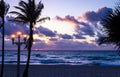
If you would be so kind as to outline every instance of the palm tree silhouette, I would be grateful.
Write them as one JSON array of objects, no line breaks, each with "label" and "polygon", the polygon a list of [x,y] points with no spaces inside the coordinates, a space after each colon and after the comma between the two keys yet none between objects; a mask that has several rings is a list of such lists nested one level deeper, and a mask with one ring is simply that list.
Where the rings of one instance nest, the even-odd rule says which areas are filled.
[{"label": "palm tree silhouette", "polygon": [[0,3],[0,16],[2,20],[2,25],[1,23],[0,28],[2,28],[2,58],[1,71],[0,77],[3,77],[4,69],[4,31],[5,33],[4,26],[5,20],[5,16],[7,13],[9,8],[9,4],[7,4],[3,1],[5,0],[1,0]]},{"label": "palm tree silhouette", "polygon": [[116,46],[114,47],[117,48],[119,51],[120,49],[120,7],[118,4],[113,11],[109,12],[108,16],[104,19],[102,20],[103,30],[106,35],[107,36],[99,38],[99,44],[108,43],[110,43]]},{"label": "palm tree silhouette", "polygon": [[30,28],[29,37],[26,43],[26,47],[28,50],[28,56],[26,65],[25,70],[23,74],[23,77],[28,77],[28,73],[30,60],[31,51],[33,40],[33,30],[34,26],[36,23],[37,22],[45,21],[47,19],[51,19],[49,17],[41,18],[40,19],[41,12],[44,7],[44,6],[41,2],[41,1],[37,4],[35,4],[35,0],[28,0],[28,2],[22,1],[22,0],[19,2],[19,6],[15,6],[16,9],[20,10],[20,12],[12,11],[13,12],[9,12],[18,16],[14,18],[16,19],[10,20],[13,21],[18,22],[26,24],[26,23],[29,24],[29,30]]}]

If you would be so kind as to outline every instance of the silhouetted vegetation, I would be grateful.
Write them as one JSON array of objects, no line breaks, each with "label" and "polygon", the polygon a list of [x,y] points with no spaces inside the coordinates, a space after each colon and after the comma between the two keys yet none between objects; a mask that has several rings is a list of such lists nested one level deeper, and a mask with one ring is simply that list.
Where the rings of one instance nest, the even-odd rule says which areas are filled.
[{"label": "silhouetted vegetation", "polygon": [[102,20],[103,30],[106,35],[105,37],[101,37],[99,40],[99,44],[107,43],[111,43],[111,44],[115,45],[115,46],[119,51],[120,49],[120,8],[119,4],[118,4],[113,11],[109,12],[108,16],[106,17],[108,18],[105,18]]},{"label": "silhouetted vegetation", "polygon": [[23,76],[24,77],[28,77],[28,73],[30,60],[31,50],[33,42],[33,30],[34,26],[36,23],[37,22],[45,21],[47,19],[51,19],[49,17],[41,18],[40,19],[41,12],[44,7],[44,6],[41,2],[41,1],[37,4],[36,5],[35,0],[28,0],[28,2],[22,1],[22,0],[19,2],[19,6],[15,6],[16,9],[20,10],[20,12],[15,11],[9,12],[18,16],[14,18],[16,19],[11,20],[14,22],[18,22],[26,24],[29,24],[29,30],[30,28],[29,32],[30,30],[29,35],[29,37],[26,43],[26,47],[28,50],[28,56],[26,65],[25,70]]},{"label": "silhouetted vegetation", "polygon": [[4,69],[4,35],[5,29],[4,28],[5,20],[5,16],[7,13],[9,8],[9,4],[7,4],[3,1],[5,0],[0,0],[0,16],[2,20],[2,23],[0,24],[0,28],[2,28],[2,59],[1,70],[0,77],[3,77]]}]

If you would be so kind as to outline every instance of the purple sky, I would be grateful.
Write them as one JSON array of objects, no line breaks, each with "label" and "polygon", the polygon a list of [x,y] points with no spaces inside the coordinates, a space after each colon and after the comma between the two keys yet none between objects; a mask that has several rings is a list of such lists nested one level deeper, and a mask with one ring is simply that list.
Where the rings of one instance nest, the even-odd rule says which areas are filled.
[{"label": "purple sky", "polygon": [[[35,25],[34,32],[34,42],[33,49],[54,50],[95,50],[112,50],[115,48],[111,45],[106,45],[106,44],[99,46],[97,41],[99,37],[104,36],[105,36],[99,28],[101,27],[100,22],[103,17],[105,17],[108,11],[112,11],[113,7],[114,8],[116,1],[114,0],[91,0],[88,1],[84,0],[43,0],[42,1],[45,7],[42,12],[42,17],[46,17],[47,16],[51,17],[51,20],[44,23],[38,23]],[[10,15],[6,17],[6,18],[6,22],[5,29],[6,29],[5,46],[6,49],[16,49],[16,46],[12,44],[10,37],[10,35],[16,33],[17,31],[21,31],[24,34],[28,34],[29,32],[29,30],[27,24],[23,25],[24,24],[11,23],[8,21],[7,20],[8,19],[12,18]],[[18,3],[18,0],[4,0],[7,2],[11,5],[10,11],[15,9],[12,7]],[[39,0],[36,0],[36,4],[38,1]],[[0,33],[0,37],[1,39],[1,35]],[[1,44],[1,40],[0,38],[0,42]],[[1,49],[1,45],[0,43],[0,47]],[[23,46],[24,48],[24,45]]]}]

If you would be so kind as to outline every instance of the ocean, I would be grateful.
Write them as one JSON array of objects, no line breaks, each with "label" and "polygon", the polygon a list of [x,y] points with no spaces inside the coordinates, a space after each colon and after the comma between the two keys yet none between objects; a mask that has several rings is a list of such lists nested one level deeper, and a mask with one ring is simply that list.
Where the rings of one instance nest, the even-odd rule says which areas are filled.
[{"label": "ocean", "polygon": [[[30,63],[32,65],[79,65],[83,66],[81,65],[90,66],[120,66],[120,56],[119,56],[117,51],[87,51],[81,50],[83,51],[79,50],[33,50],[31,54],[31,58]],[[16,64],[17,62],[17,51],[10,50],[6,50],[8,51],[5,51],[5,64]],[[20,62],[22,64],[26,64],[27,56],[27,51],[23,51],[22,49],[21,53],[21,57]],[[1,62],[1,50],[0,52],[0,64]]]}]

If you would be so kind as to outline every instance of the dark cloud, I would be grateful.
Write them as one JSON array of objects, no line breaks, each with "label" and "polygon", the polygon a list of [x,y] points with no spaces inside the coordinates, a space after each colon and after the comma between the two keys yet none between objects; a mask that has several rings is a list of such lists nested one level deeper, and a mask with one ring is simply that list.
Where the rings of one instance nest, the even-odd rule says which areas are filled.
[{"label": "dark cloud", "polygon": [[48,48],[48,46],[44,41],[40,40],[35,40],[34,42],[36,43],[32,45],[34,46],[31,48],[36,49],[44,49]]},{"label": "dark cloud", "polygon": [[[5,41],[5,50],[11,49],[15,49],[13,50],[17,49],[17,45],[12,45],[12,41],[11,40],[9,41]],[[0,51],[2,48],[2,41],[0,39]]]},{"label": "dark cloud", "polygon": [[[23,33],[28,34],[29,32],[28,26],[27,28],[25,24],[19,24],[8,21],[14,17],[12,17],[6,16],[5,25],[5,35],[9,35],[14,34],[18,31],[22,32]],[[1,33],[1,29],[0,31]]]},{"label": "dark cloud", "polygon": [[58,41],[58,38],[51,38],[48,40],[53,41]]},{"label": "dark cloud", "polygon": [[73,49],[80,48],[80,44],[82,43],[76,42],[75,42],[67,40],[60,40],[56,42],[55,43],[56,47],[59,49],[70,49],[75,48]]},{"label": "dark cloud", "polygon": [[24,25],[19,25],[7,22],[6,21],[5,28],[5,33],[6,35],[10,35],[16,33],[18,31],[22,32],[23,33],[28,34],[29,33],[29,29]]},{"label": "dark cloud", "polygon": [[[83,14],[84,15],[80,17],[83,18],[80,20],[84,20],[83,19],[87,21],[88,21],[90,22],[79,21],[79,19],[74,19],[76,18],[72,16],[71,21],[75,21],[73,22],[76,23],[77,27],[76,25],[76,33],[77,31],[79,36],[80,34],[82,38],[82,35],[86,35],[93,36],[95,35],[99,37],[100,36],[104,36],[101,31],[100,29],[100,25],[96,24],[99,22],[108,15],[109,12],[113,11],[111,8],[103,7],[101,8],[100,8],[96,11],[88,11]],[[70,19],[66,17],[64,17],[67,19]],[[82,24],[82,28],[81,26]]]},{"label": "dark cloud", "polygon": [[85,12],[83,16],[82,17],[78,17],[84,19],[88,21],[93,22],[101,21],[102,18],[106,17],[109,11],[113,11],[112,10],[111,8],[103,7],[99,9],[97,10],[99,11],[89,11]]},{"label": "dark cloud", "polygon": [[60,37],[64,39],[72,39],[74,38],[70,35],[66,34],[61,34]]},{"label": "dark cloud", "polygon": [[[83,35],[87,35],[94,36],[94,31],[90,25],[90,24],[86,22],[82,22],[81,20],[81,22],[74,18],[76,17],[68,15],[66,16],[64,17],[66,18],[63,18],[56,16],[56,19],[60,21],[63,21],[68,22],[73,24],[73,22],[76,29],[77,34],[78,33],[77,35],[79,35],[79,37],[83,37]],[[63,35],[63,39],[65,37],[67,37],[71,39],[71,37],[69,36]],[[83,27],[81,27],[82,24]]]},{"label": "dark cloud", "polygon": [[41,27],[37,28],[38,31],[43,34],[50,37],[55,37],[56,35],[56,33],[52,31],[47,28],[40,26]]},{"label": "dark cloud", "polygon": [[[79,37],[83,37],[85,35],[94,36],[95,35],[95,31],[93,27],[94,26],[88,23],[82,22],[80,22],[80,26],[83,26],[79,28],[76,28],[77,35],[80,35],[79,36]],[[75,36],[76,36],[76,35],[75,34]],[[77,36],[77,37],[78,37],[78,36]]]},{"label": "dark cloud", "polygon": [[[108,11],[112,11],[112,9],[110,8],[104,7],[99,9],[97,10],[99,11],[89,11],[85,12],[85,14],[84,15],[79,17],[79,19],[78,19],[73,16],[68,15],[62,18],[63,17],[57,16],[56,15],[56,19],[60,21],[68,22],[69,23],[74,25],[72,26],[74,26],[76,30],[76,34],[73,34],[72,36],[68,34],[57,34],[57,32],[54,32],[50,30],[47,28],[41,26],[36,30],[35,29],[34,33],[38,34],[37,30],[42,34],[40,37],[43,37],[41,36],[43,35],[51,37],[49,40],[53,43],[48,44],[47,42],[46,44],[44,40],[35,40],[36,44],[33,45],[33,49],[61,49],[59,50],[64,49],[69,49],[67,50],[73,49],[80,50],[78,49],[82,50],[86,50],[89,49],[87,50],[102,49],[100,48],[106,49],[106,47],[102,47],[94,45],[98,42],[96,40],[92,40],[93,43],[82,42],[72,40],[73,38],[74,37],[76,39],[87,39],[83,36],[88,35],[92,37],[94,37],[94,35],[101,36],[103,35],[97,30],[95,29],[99,27],[98,26],[97,22],[101,20],[101,19],[107,15]],[[29,27],[26,26],[28,25],[13,23],[12,23],[7,20],[12,19],[8,16],[6,19],[5,28],[5,33],[6,35],[10,35],[18,31],[20,31],[24,33],[29,33]],[[14,48],[16,47],[13,47],[11,41],[6,41],[6,48]],[[64,39],[60,39],[55,36],[58,36]],[[79,21],[81,20],[86,20],[84,21]],[[110,49],[110,47],[107,48]],[[69,40],[70,38],[71,40]],[[88,22],[85,22],[86,21]]]},{"label": "dark cloud", "polygon": [[86,42],[80,42],[68,40],[63,39],[65,40],[60,40],[55,42],[56,48],[58,49],[62,49],[71,50],[69,49],[73,50],[71,49],[78,50],[92,50],[96,49],[97,46],[93,44],[90,44]]},{"label": "dark cloud", "polygon": [[[66,16],[62,18],[63,17],[56,16],[56,18],[58,21],[62,21],[67,22],[71,24],[73,24],[73,25],[75,28],[76,34],[73,34],[73,38],[74,37],[77,39],[85,39],[85,37],[83,36],[87,35],[91,37],[97,37],[95,36],[99,37],[104,36],[103,32],[101,32],[100,27],[102,25],[98,25],[98,21],[99,22],[108,15],[108,12],[112,11],[112,9],[107,7],[104,7],[100,8],[96,11],[88,11],[83,14],[84,15],[77,18],[73,17],[75,16],[66,15]],[[66,38],[67,39],[71,39],[71,36],[65,35],[60,36],[64,39]]]},{"label": "dark cloud", "polygon": [[105,47],[107,46],[98,46],[94,44],[85,42],[72,41],[72,40],[63,39],[61,40],[54,41],[54,44],[47,44],[43,41],[39,41],[41,40],[37,41],[37,42],[34,46],[33,44],[33,48],[38,49],[43,49],[56,50],[56,49],[59,50],[97,50],[97,49],[99,50],[103,49],[104,50],[111,49],[115,49],[113,47],[109,46]]},{"label": "dark cloud", "polygon": [[73,36],[77,39],[85,39],[85,37],[81,36],[83,35],[77,34],[73,34]]},{"label": "dark cloud", "polygon": [[86,11],[83,15],[83,16],[78,17],[78,19],[73,16],[67,15],[63,18],[58,16],[56,16],[56,19],[62,21],[64,21],[78,25],[79,24],[83,24],[78,20],[84,20],[92,22],[90,23],[100,21],[102,21],[100,20],[108,15],[108,12],[113,11],[111,8],[105,7],[101,7],[103,8],[100,8],[96,11]]},{"label": "dark cloud", "polygon": [[[12,17],[6,16],[5,27],[5,33],[6,35],[10,35],[16,33],[18,31],[23,32],[21,33],[29,34],[29,29],[28,25],[20,23],[19,24],[14,22],[8,21],[14,18]],[[37,29],[40,33],[41,33],[47,36],[54,37],[55,36],[55,32],[53,32],[47,28],[45,28],[41,26]],[[34,33],[38,33],[35,29]],[[0,31],[1,33],[1,29]]]},{"label": "dark cloud", "polygon": [[85,26],[80,29],[82,33],[79,33],[85,35],[94,36],[95,34],[93,28],[90,26]]}]

